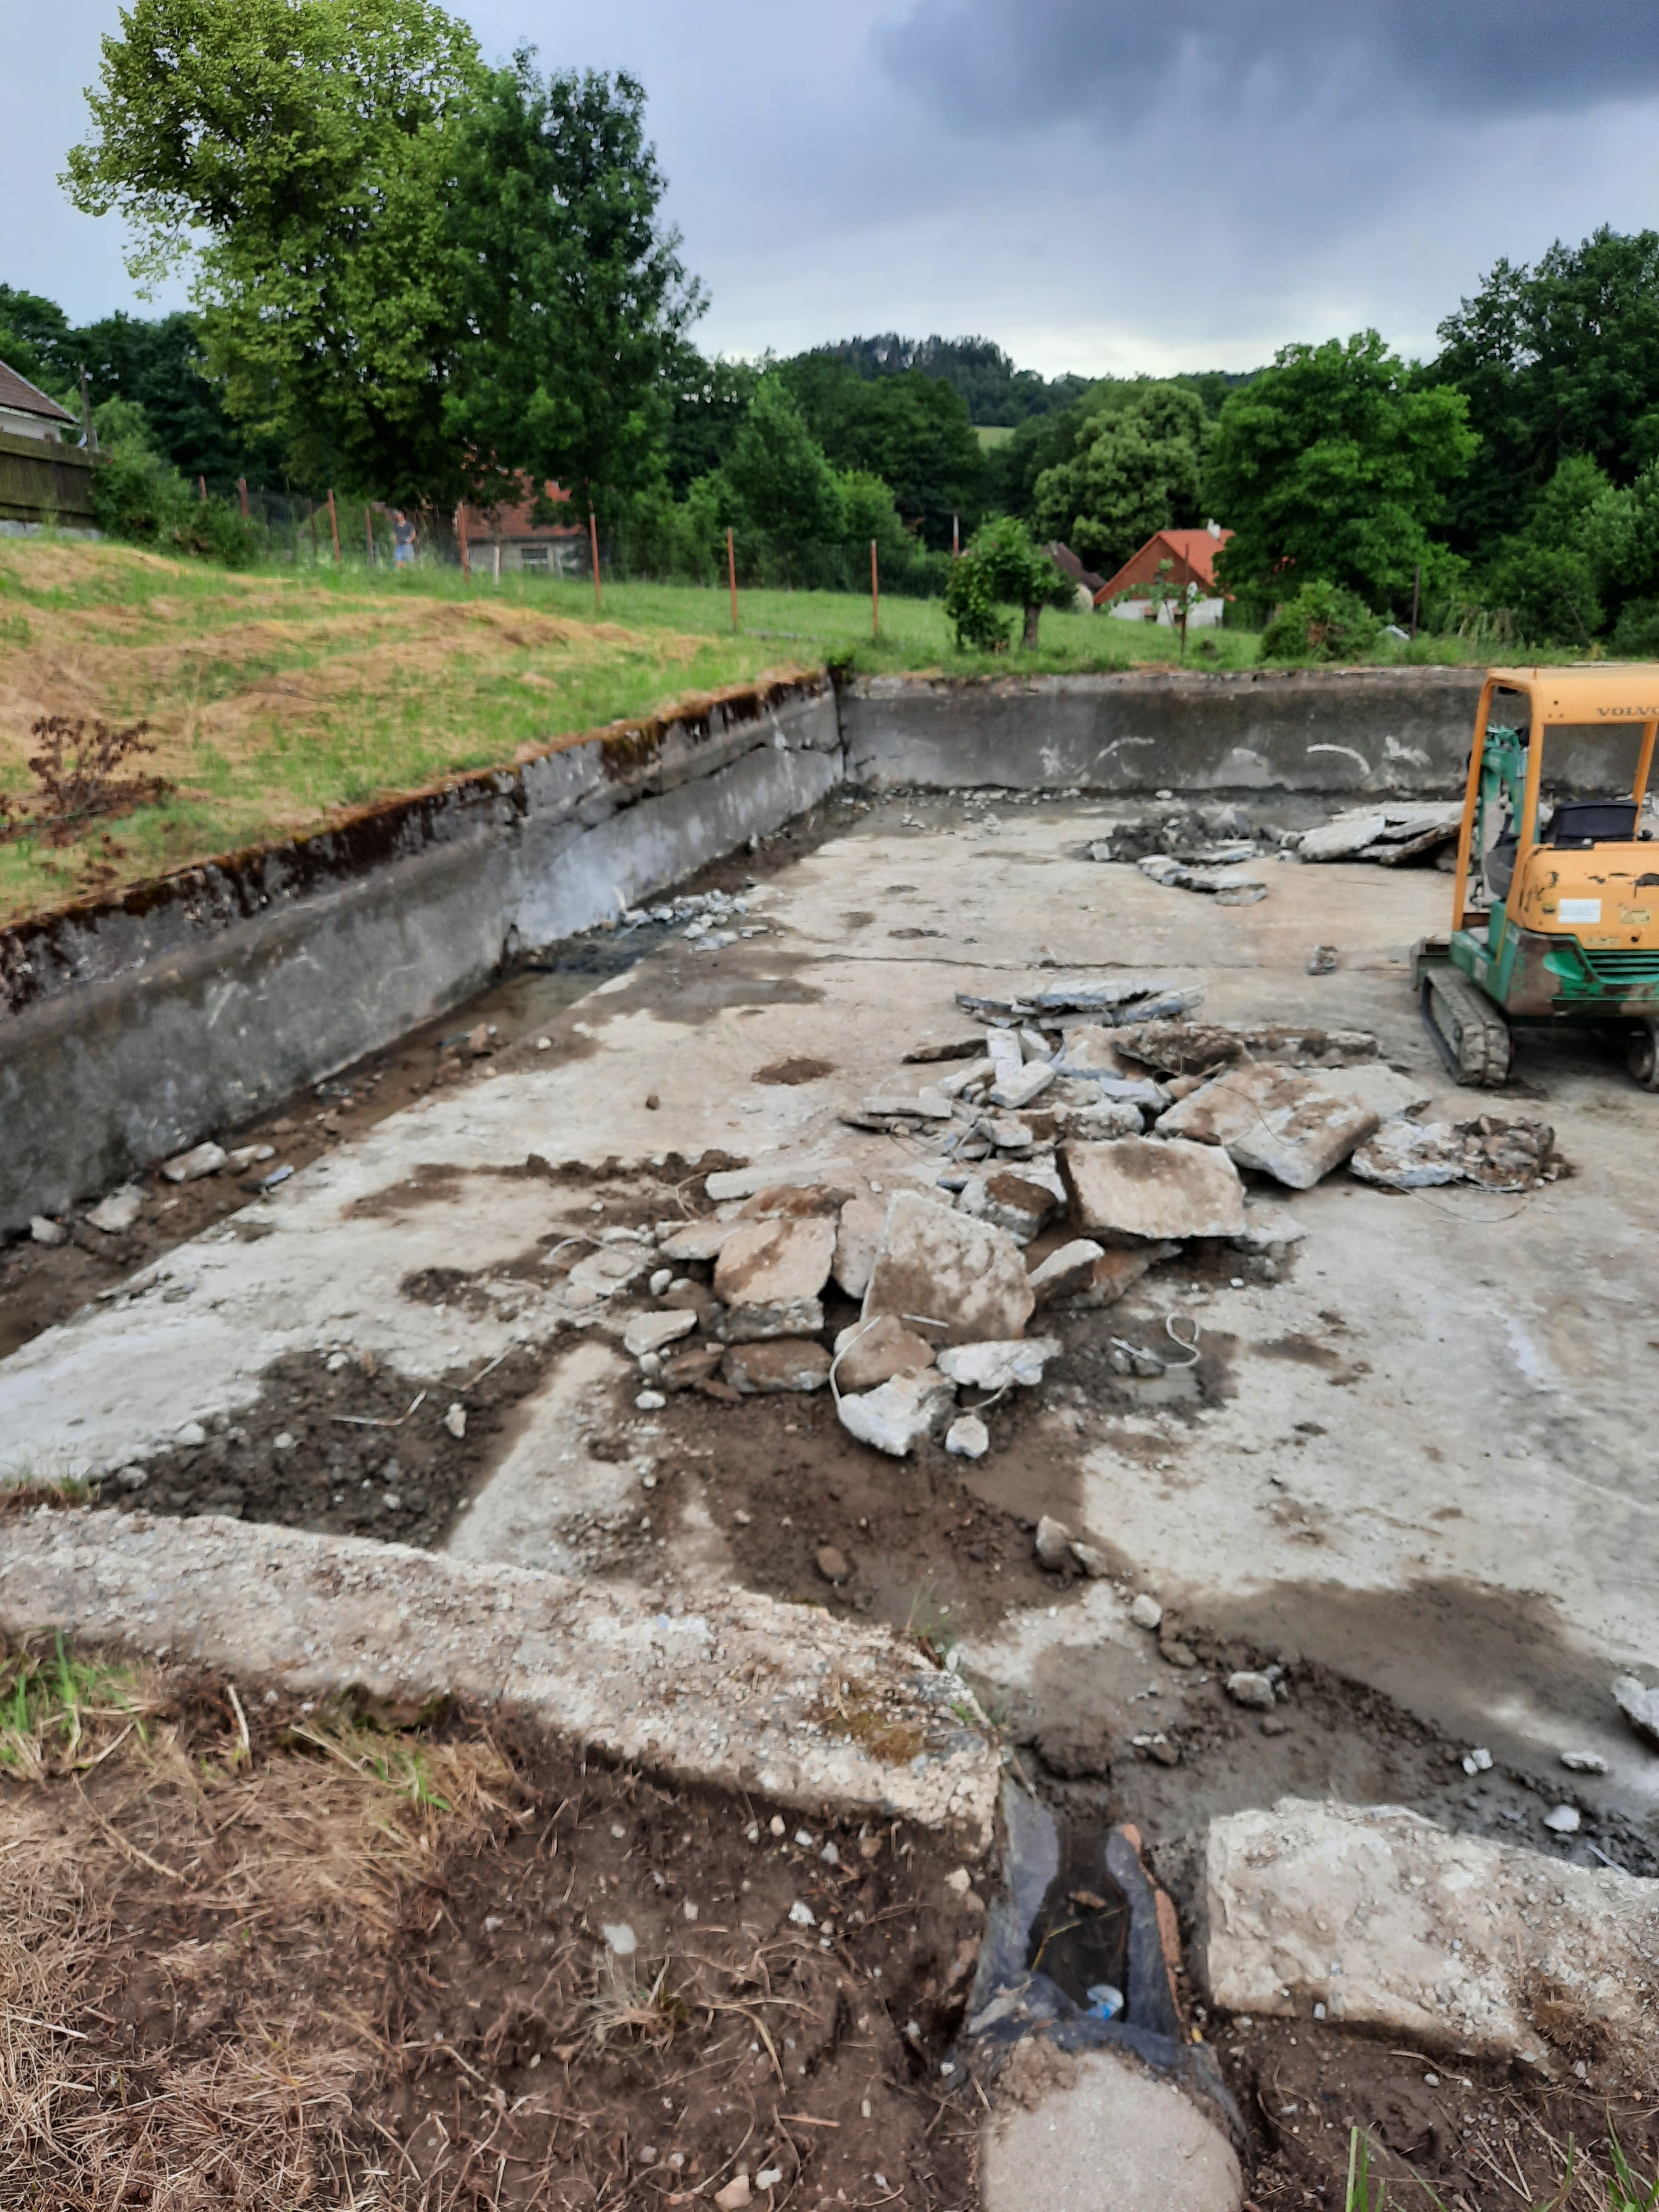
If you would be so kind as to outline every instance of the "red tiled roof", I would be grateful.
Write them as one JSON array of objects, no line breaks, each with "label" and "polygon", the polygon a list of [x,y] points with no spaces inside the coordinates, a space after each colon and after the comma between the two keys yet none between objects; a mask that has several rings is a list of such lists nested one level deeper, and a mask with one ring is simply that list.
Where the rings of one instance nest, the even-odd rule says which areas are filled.
[{"label": "red tiled roof", "polygon": [[1154,583],[1161,563],[1170,562],[1170,581],[1177,586],[1195,582],[1215,592],[1221,592],[1214,571],[1214,558],[1234,533],[1226,528],[1213,535],[1207,528],[1166,530],[1154,534],[1095,595],[1097,605],[1103,605],[1126,592]]},{"label": "red tiled roof", "polygon": [[0,408],[36,415],[56,422],[75,425],[77,418],[27,380],[0,361]]},{"label": "red tiled roof", "polygon": [[[533,494],[530,481],[520,476],[504,480],[503,492],[513,495],[512,501],[484,506],[468,502],[462,510],[468,537],[488,540],[495,538],[537,540],[565,538],[581,534],[582,526],[576,523],[553,524],[532,522]],[[544,497],[554,505],[569,502],[571,493],[550,479],[544,484]]]}]

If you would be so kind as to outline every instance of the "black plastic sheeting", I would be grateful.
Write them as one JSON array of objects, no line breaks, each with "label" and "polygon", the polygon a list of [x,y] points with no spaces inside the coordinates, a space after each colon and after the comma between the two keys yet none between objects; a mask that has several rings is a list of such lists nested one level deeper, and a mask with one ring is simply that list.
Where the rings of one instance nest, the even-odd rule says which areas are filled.
[{"label": "black plastic sheeting", "polygon": [[1210,2046],[1188,2041],[1175,2002],[1159,1931],[1156,1892],[1133,1844],[1121,1828],[1112,1828],[1099,1838],[1100,1871],[1126,1901],[1128,1915],[1121,2013],[1109,2021],[1096,2017],[1039,1967],[1030,1966],[1034,1929],[1060,1864],[1060,1833],[1046,1808],[1007,1782],[1003,1792],[1008,1893],[992,1903],[964,2030],[964,2043],[998,2057],[1026,2036],[1041,2033],[1059,2049],[1075,2052],[1113,2047],[1127,2048],[1155,2070],[1179,2080],[1205,2101],[1238,2149],[1246,2145],[1244,2125]]}]

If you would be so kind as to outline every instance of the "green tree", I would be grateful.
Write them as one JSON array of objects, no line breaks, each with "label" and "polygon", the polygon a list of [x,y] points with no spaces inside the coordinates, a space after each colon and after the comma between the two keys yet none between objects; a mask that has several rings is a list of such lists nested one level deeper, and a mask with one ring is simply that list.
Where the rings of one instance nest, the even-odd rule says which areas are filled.
[{"label": "green tree", "polygon": [[834,467],[878,474],[890,487],[900,514],[927,544],[941,550],[951,544],[954,516],[970,530],[981,507],[985,463],[963,400],[950,383],[915,369],[866,380],[834,352],[820,351],[795,357],[777,371],[796,400],[805,420]]},{"label": "green tree", "polygon": [[659,465],[664,422],[660,383],[680,364],[681,331],[700,310],[700,293],[678,258],[678,235],[658,221],[665,182],[644,131],[644,90],[628,75],[557,72],[543,80],[528,50],[519,51],[509,67],[487,73],[455,130],[450,227],[464,325],[444,408],[446,430],[486,469],[495,463],[582,487],[594,498],[641,486]]},{"label": "green tree", "polygon": [[1285,347],[1271,367],[1226,400],[1206,469],[1205,497],[1210,511],[1236,533],[1218,560],[1218,572],[1231,588],[1261,595],[1281,590],[1287,580],[1329,579],[1377,607],[1408,599],[1415,568],[1437,567],[1431,529],[1441,514],[1445,489],[1466,470],[1478,442],[1468,426],[1465,395],[1448,386],[1419,388],[1376,332],[1366,331],[1346,340]]},{"label": "green tree", "polygon": [[222,487],[240,476],[281,474],[281,447],[248,440],[226,414],[219,388],[210,376],[196,319],[180,311],[151,321],[118,313],[74,331],[71,342],[77,362],[85,363],[94,403],[118,398],[143,407],[155,448],[190,480],[203,476]]},{"label": "green tree", "polygon": [[0,360],[64,404],[73,404],[78,413],[77,379],[68,317],[54,301],[0,283]]},{"label": "green tree", "polygon": [[1452,495],[1448,521],[1453,544],[1475,557],[1489,554],[1497,539],[1521,530],[1533,500],[1565,459],[1581,454],[1596,463],[1616,483],[1626,484],[1659,456],[1659,231],[1620,234],[1604,226],[1575,247],[1556,241],[1534,266],[1499,259],[1475,294],[1438,326],[1443,350],[1423,374],[1425,383],[1462,391],[1482,444],[1466,480]]},{"label": "green tree", "polygon": [[302,479],[374,489],[405,504],[453,496],[461,464],[441,404],[456,337],[453,248],[447,231],[452,145],[478,71],[471,33],[431,0],[130,0],[118,36],[104,39],[100,83],[88,94],[94,131],[70,155],[66,184],[82,210],[123,215],[137,234],[130,266],[143,281],[191,263],[205,353],[232,415],[256,434],[280,437]]},{"label": "green tree", "polygon": [[669,416],[662,439],[665,471],[668,487],[676,497],[684,498],[692,483],[725,463],[746,415],[759,380],[759,371],[747,362],[704,357],[690,343],[682,340],[676,348],[665,380]]},{"label": "green tree", "polygon": [[1269,662],[1328,662],[1357,660],[1376,644],[1379,628],[1377,618],[1357,595],[1325,579],[1311,579],[1277,611],[1261,635],[1260,658]]},{"label": "green tree", "polygon": [[[1529,643],[1589,645],[1604,624],[1605,616],[1597,576],[1598,554],[1605,543],[1620,543],[1620,524],[1614,518],[1624,506],[1604,472],[1586,455],[1574,455],[1564,460],[1534,500],[1522,531],[1502,541],[1480,585],[1480,598],[1488,608],[1509,613],[1516,634]],[[1604,505],[1613,495],[1611,513]]]},{"label": "green tree", "polygon": [[1023,613],[1022,645],[1028,650],[1036,650],[1042,607],[1071,605],[1076,586],[1033,541],[1024,522],[1004,516],[986,523],[952,566],[944,606],[955,628],[958,648],[995,652],[1007,644],[1007,625],[997,611],[1000,605],[1011,604]]},{"label": "green tree", "polygon": [[1121,567],[1154,532],[1169,526],[1198,523],[1202,447],[1206,428],[1203,404],[1196,395],[1171,385],[1151,386],[1123,408],[1096,415],[1071,459],[1043,471],[1034,485],[1035,525],[1043,537],[1066,541],[1080,559],[1109,575]]},{"label": "green tree", "polygon": [[822,447],[812,435],[783,380],[775,373],[762,377],[723,472],[749,525],[788,547],[842,541],[845,522],[840,489]]},{"label": "green tree", "polygon": [[100,528],[111,537],[170,551],[212,555],[234,568],[247,564],[256,550],[258,533],[233,502],[214,497],[202,501],[178,471],[155,447],[151,428],[142,405],[119,398],[104,401],[93,413],[101,457],[92,486],[94,509]]}]

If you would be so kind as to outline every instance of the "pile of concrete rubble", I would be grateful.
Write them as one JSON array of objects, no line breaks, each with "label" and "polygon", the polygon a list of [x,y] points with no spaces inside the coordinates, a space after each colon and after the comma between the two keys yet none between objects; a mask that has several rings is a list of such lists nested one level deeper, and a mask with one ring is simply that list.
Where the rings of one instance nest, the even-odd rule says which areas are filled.
[{"label": "pile of concrete rubble", "polygon": [[[1279,1204],[1249,1204],[1246,1175],[1304,1191],[1346,1163],[1368,1182],[1404,1189],[1460,1178],[1500,1189],[1528,1188],[1557,1168],[1550,1130],[1492,1115],[1457,1127],[1413,1120],[1426,1093],[1379,1060],[1371,1034],[1278,1025],[1235,1029],[1192,1019],[1203,993],[1143,979],[1042,982],[1011,997],[957,996],[975,1030],[916,1047],[907,1064],[950,1067],[913,1090],[896,1082],[841,1109],[846,1125],[892,1139],[899,1189],[837,1188],[835,1163],[788,1158],[706,1177],[713,1217],[611,1231],[569,1270],[566,1300],[577,1309],[647,1291],[649,1303],[626,1317],[622,1340],[640,1366],[643,1407],[690,1386],[724,1397],[830,1389],[847,1431],[879,1450],[902,1456],[929,1435],[969,1459],[989,1449],[986,1413],[1009,1391],[1038,1385],[1060,1343],[1028,1331],[1036,1315],[1111,1304],[1155,1264],[1195,1242],[1220,1243],[1271,1261],[1304,1233]],[[831,1285],[860,1306],[858,1319],[830,1338],[823,1303]],[[1127,1373],[1151,1358],[1124,1347]]]},{"label": "pile of concrete rubble", "polygon": [[738,941],[769,933],[767,925],[750,920],[750,902],[741,894],[729,894],[717,890],[706,892],[685,894],[653,907],[626,908],[621,915],[621,927],[627,932],[648,924],[678,929],[690,950],[712,951],[720,950]]},{"label": "pile of concrete rubble", "polygon": [[1462,811],[1461,802],[1377,802],[1341,811],[1314,829],[1298,830],[1253,822],[1248,811],[1238,805],[1178,805],[1152,815],[1119,822],[1086,848],[1091,860],[1134,864],[1154,882],[1213,896],[1223,905],[1252,904],[1267,896],[1268,886],[1261,878],[1237,873],[1241,866],[1263,857],[1312,863],[1357,860],[1391,866],[1434,855],[1437,866],[1453,866]]}]

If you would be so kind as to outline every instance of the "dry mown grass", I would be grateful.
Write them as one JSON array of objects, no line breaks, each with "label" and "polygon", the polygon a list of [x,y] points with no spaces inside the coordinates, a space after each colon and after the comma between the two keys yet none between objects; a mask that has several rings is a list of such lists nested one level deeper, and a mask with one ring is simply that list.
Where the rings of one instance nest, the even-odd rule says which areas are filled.
[{"label": "dry mown grass", "polygon": [[155,770],[175,788],[167,797],[62,854],[30,841],[0,848],[0,921],[326,822],[347,810],[425,786],[447,774],[507,763],[568,734],[760,674],[767,656],[758,642],[548,611],[545,587],[531,581],[501,591],[441,575],[412,578],[274,570],[240,575],[119,547],[27,540],[0,544],[0,792],[25,792],[33,726],[46,717],[148,722]]}]

